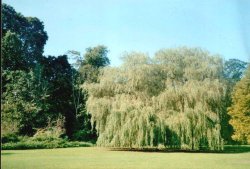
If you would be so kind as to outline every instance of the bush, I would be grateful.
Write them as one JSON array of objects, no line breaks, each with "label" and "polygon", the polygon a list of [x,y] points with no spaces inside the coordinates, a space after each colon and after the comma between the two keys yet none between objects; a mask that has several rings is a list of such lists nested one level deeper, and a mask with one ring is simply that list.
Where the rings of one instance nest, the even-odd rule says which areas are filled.
[{"label": "bush", "polygon": [[95,133],[93,131],[89,131],[88,129],[88,131],[84,130],[80,130],[76,131],[73,135],[72,139],[74,140],[81,141],[89,141],[93,143],[97,142],[96,141],[96,137],[97,138]]},{"label": "bush", "polygon": [[68,141],[67,137],[63,138],[60,137],[63,135],[63,131],[59,128],[55,127],[48,127],[44,129],[39,129],[33,137],[23,136],[19,136],[15,134],[10,134],[3,136],[2,141],[2,149],[4,150],[8,150],[29,149],[46,149],[57,148],[76,147],[88,147],[93,146],[93,144],[86,142],[73,141],[71,142]]},{"label": "bush", "polygon": [[93,144],[86,142],[77,142],[79,141],[70,142],[66,140],[62,139],[58,139],[50,141],[49,140],[41,141],[33,140],[35,139],[31,138],[25,141],[15,142],[17,143],[11,142],[3,144],[2,145],[2,149],[5,150],[14,150],[31,149],[44,149],[59,148],[76,147],[88,147],[93,146]]},{"label": "bush", "polygon": [[37,131],[33,137],[33,140],[36,141],[51,141],[55,140],[60,139],[60,137],[64,132],[63,130],[57,127],[48,127],[44,129],[41,129],[37,130]]},{"label": "bush", "polygon": [[2,144],[10,142],[15,142],[13,143],[20,141],[17,134],[15,133],[10,133],[3,135],[1,139]]}]

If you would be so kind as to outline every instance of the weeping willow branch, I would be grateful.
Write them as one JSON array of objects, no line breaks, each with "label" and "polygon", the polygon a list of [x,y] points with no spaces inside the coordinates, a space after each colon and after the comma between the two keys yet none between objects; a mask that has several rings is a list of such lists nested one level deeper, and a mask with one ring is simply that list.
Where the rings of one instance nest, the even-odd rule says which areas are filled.
[{"label": "weeping willow branch", "polygon": [[96,124],[96,129],[99,135],[97,144],[101,146],[120,147],[135,147],[133,148],[164,146],[167,148],[176,148],[197,150],[202,149],[219,150],[223,148],[223,141],[220,134],[220,118],[222,101],[225,94],[225,87],[222,81],[222,59],[216,56],[211,56],[208,52],[198,49],[179,48],[179,49],[160,50],[151,60],[147,55],[140,53],[132,53],[123,57],[124,62],[122,66],[114,68],[109,67],[102,70],[99,83],[88,83],[83,86],[88,92],[89,96],[87,103],[87,110],[92,116],[92,125]]}]

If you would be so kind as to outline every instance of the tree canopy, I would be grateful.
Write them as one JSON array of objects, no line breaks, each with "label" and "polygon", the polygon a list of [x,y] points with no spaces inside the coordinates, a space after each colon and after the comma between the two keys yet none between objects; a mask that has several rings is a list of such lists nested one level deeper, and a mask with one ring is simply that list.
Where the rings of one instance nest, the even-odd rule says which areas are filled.
[{"label": "tree canopy", "polygon": [[223,138],[227,144],[233,143],[232,137],[231,137],[233,133],[233,128],[231,124],[229,122],[231,118],[231,117],[228,113],[228,112],[227,108],[231,106],[232,104],[232,99],[231,94],[232,96],[233,89],[236,83],[241,79],[243,74],[246,69],[247,63],[243,61],[236,59],[229,59],[224,62],[223,71],[223,73],[226,85],[227,85],[226,96],[223,102],[225,106],[223,107],[225,108],[221,116],[221,133]]},{"label": "tree canopy", "polygon": [[46,31],[44,31],[44,26],[42,22],[38,18],[34,17],[25,17],[21,14],[16,12],[14,8],[8,5],[3,3],[2,6],[2,47],[3,53],[2,57],[3,63],[3,69],[10,69],[14,66],[8,64],[20,64],[20,67],[14,67],[15,69],[22,70],[24,65],[26,65],[26,69],[31,67],[35,67],[35,65],[39,60],[42,57],[44,46],[48,38]]},{"label": "tree canopy", "polygon": [[247,63],[243,61],[236,59],[230,59],[227,61],[225,61],[224,68],[224,77],[230,81],[230,82],[234,82],[234,83],[240,80],[241,79],[244,72],[247,66]]},{"label": "tree canopy", "polygon": [[86,53],[84,54],[83,59],[79,68],[79,71],[82,77],[85,81],[93,82],[97,82],[99,73],[99,69],[109,65],[110,63],[109,59],[107,56],[108,51],[107,47],[103,46],[104,45],[100,45],[95,47],[90,48],[92,47],[86,49]]},{"label": "tree canopy", "polygon": [[197,48],[180,48],[176,49],[160,50],[153,59],[142,53],[132,53],[123,57],[124,62],[122,66],[117,68],[104,68],[101,74],[99,83],[88,83],[84,85],[88,91],[89,97],[87,103],[87,110],[92,116],[92,124],[96,123],[96,129],[99,135],[97,144],[103,146],[126,147],[142,147],[163,145],[167,147],[172,147],[188,149],[199,149],[203,148],[214,149],[221,149],[223,143],[220,132],[220,116],[222,109],[222,101],[225,94],[225,86],[222,81],[223,73],[223,63],[221,58],[211,55],[207,52]]},{"label": "tree canopy", "polygon": [[233,126],[234,130],[233,139],[241,142],[250,144],[250,94],[250,66],[248,66],[248,68],[246,72],[245,71],[245,76],[238,82],[234,88],[232,95],[232,99],[233,103],[231,107],[229,109],[229,113],[232,117],[231,121],[230,119],[230,124]]},{"label": "tree canopy", "polygon": [[1,105],[3,129],[5,133],[8,132],[18,132],[22,134],[31,135],[34,133],[35,128],[44,126],[47,122],[47,118],[48,118],[46,113],[47,107],[46,101],[48,96],[47,87],[47,83],[41,79],[41,73],[38,67],[35,71],[31,71],[28,73],[20,70],[18,71],[5,71],[2,77],[6,79],[5,92],[2,93],[2,100]]}]

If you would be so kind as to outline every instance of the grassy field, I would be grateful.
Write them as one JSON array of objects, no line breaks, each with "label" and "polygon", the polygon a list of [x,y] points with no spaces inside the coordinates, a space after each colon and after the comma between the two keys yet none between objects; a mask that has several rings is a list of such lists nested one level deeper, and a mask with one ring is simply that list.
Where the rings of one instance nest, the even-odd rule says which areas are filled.
[{"label": "grassy field", "polygon": [[2,161],[1,166],[2,169],[145,169],[149,168],[156,169],[245,169],[250,168],[250,154],[249,149],[242,149],[238,152],[216,153],[198,153],[176,152],[143,152],[121,151],[112,151],[107,149],[94,147],[86,147],[84,148],[72,148],[52,149],[30,150],[5,150],[1,152],[1,157]]}]

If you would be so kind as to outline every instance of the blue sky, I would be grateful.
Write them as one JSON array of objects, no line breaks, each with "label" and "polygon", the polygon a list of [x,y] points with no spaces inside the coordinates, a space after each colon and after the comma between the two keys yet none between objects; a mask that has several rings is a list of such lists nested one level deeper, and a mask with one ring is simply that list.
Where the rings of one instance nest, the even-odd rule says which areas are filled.
[{"label": "blue sky", "polygon": [[108,55],[111,61],[111,66],[116,66],[121,63],[120,58],[124,52],[138,51],[147,53],[151,56],[160,49],[165,48],[170,48],[182,46],[195,47],[200,47],[209,51],[213,54],[220,54],[224,59],[235,58],[246,61],[250,60],[250,1],[246,0],[149,0],[57,0],[3,0],[3,2],[13,6],[17,12],[21,12],[25,16],[34,16],[39,18],[44,24],[49,37],[44,52],[45,55],[59,55],[64,54],[69,50],[74,50],[79,51],[83,54],[86,48],[95,46],[101,44],[107,46],[110,51]]}]

